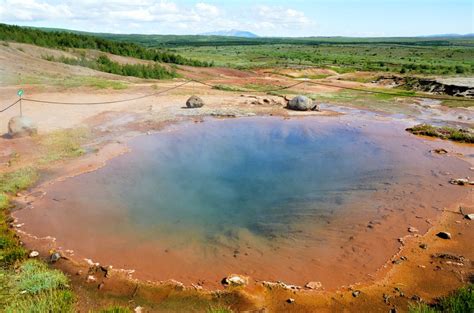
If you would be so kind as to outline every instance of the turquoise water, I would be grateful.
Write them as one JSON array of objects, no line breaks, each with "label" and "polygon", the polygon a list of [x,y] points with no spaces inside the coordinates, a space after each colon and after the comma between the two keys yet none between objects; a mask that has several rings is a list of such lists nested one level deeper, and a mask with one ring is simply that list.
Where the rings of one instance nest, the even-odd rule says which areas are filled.
[{"label": "turquoise water", "polygon": [[[346,206],[348,197],[353,190],[370,190],[391,176],[391,155],[359,130],[340,124],[333,125],[319,121],[285,120],[274,118],[261,119],[214,120],[199,124],[188,124],[172,130],[136,139],[131,143],[131,153],[110,161],[107,166],[95,172],[77,177],[62,184],[56,192],[68,195],[66,201],[74,201],[74,206],[80,206],[82,213],[89,212],[94,215],[107,213],[109,218],[116,216],[122,224],[122,229],[140,233],[152,238],[165,238],[184,244],[190,240],[210,243],[217,238],[236,236],[243,229],[263,239],[287,236],[301,230],[305,223],[324,223],[324,216]],[[105,222],[103,228],[112,227],[115,231],[117,224],[109,225]]]}]

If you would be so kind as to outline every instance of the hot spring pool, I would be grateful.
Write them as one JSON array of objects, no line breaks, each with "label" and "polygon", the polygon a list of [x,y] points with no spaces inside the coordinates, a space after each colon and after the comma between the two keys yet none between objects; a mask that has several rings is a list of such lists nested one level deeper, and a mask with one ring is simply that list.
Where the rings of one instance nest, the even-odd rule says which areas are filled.
[{"label": "hot spring pool", "polygon": [[35,202],[35,207],[17,212],[17,217],[25,222],[26,231],[39,236],[52,235],[62,249],[72,249],[76,257],[85,257],[120,268],[135,269],[137,277],[156,280],[177,279],[186,283],[199,282],[212,287],[229,273],[247,274],[256,279],[277,280],[300,284],[316,280],[329,287],[359,279],[382,265],[397,248],[396,240],[410,224],[426,230],[428,225],[415,219],[416,215],[430,217],[445,203],[456,200],[460,195],[460,190],[447,186],[450,195],[440,191],[439,181],[444,181],[443,171],[456,172],[464,165],[456,158],[444,163],[442,157],[431,155],[427,144],[384,123],[313,118],[287,120],[269,117],[220,120],[209,120],[202,123],[184,123],[149,136],[140,136],[129,143],[131,152],[111,160],[102,169],[47,186],[47,196]]}]

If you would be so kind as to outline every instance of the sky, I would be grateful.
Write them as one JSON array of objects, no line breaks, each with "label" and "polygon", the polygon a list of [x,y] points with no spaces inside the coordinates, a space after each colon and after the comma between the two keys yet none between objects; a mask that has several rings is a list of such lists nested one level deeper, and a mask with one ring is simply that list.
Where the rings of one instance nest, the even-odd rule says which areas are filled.
[{"label": "sky", "polygon": [[313,36],[351,36],[368,37],[391,36],[413,36],[456,33],[461,34],[474,33],[474,0],[285,0],[243,0],[239,1],[225,0],[106,0],[102,1],[82,0],[0,0],[0,22],[10,24],[71,29],[94,32],[158,34],[197,34],[213,31],[235,29],[250,31],[260,36],[288,36],[292,37]]}]

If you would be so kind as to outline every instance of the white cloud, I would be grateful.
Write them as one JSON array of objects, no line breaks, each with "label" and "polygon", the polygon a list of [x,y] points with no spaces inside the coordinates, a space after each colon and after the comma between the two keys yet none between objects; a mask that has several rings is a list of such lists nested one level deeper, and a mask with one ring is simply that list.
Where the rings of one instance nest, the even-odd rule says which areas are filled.
[{"label": "white cloud", "polygon": [[219,16],[220,12],[219,8],[213,5],[208,4],[200,2],[201,3],[197,3],[196,6],[197,12],[205,17],[215,17]]},{"label": "white cloud", "polygon": [[171,0],[106,0],[102,1],[88,0],[67,0],[58,2],[58,0],[0,0],[0,22],[16,23],[29,25],[62,27],[97,32],[117,32],[128,33],[132,28],[134,33],[166,33],[189,34],[228,29],[239,29],[252,31],[258,34],[269,35],[291,34],[292,30],[296,29],[300,30],[311,27],[313,23],[303,12],[282,6],[248,6],[234,12],[225,11],[226,5],[219,6],[200,1],[192,5],[180,5]]},{"label": "white cloud", "polygon": [[0,12],[0,19],[6,21],[32,21],[45,20],[57,18],[65,18],[70,17],[73,15],[68,6],[63,4],[55,5],[49,4],[46,2],[31,0],[7,0],[0,2],[2,9]]}]

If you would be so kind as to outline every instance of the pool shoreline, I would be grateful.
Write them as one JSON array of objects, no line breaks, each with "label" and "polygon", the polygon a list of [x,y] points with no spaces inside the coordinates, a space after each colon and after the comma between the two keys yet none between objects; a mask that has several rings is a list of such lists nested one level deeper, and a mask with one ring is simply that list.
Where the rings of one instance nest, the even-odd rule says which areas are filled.
[{"label": "pool shoreline", "polygon": [[[126,144],[121,143],[119,144],[112,144],[103,148],[94,156],[86,156],[87,162],[82,159],[74,161],[68,166],[69,172],[66,170],[67,174],[66,174],[33,189],[31,193],[33,197],[38,195],[38,191],[43,187],[62,181],[69,178],[96,170],[106,165],[108,161],[114,158],[130,151]],[[373,277],[371,277],[362,284],[369,284],[374,282],[384,276],[393,267],[391,264],[393,257],[392,257],[382,266],[372,273]],[[84,268],[84,266],[96,266],[91,264],[91,262],[86,262],[83,257],[82,260],[77,260],[72,256],[68,256],[67,253],[63,253],[71,263],[77,263],[78,268]],[[189,284],[187,288],[196,289],[200,290],[202,289],[211,292],[216,288],[208,289],[197,284]],[[21,227],[17,229],[29,247],[29,240],[25,239],[30,236],[24,232]],[[129,270],[117,270],[118,273],[125,273],[126,277],[131,278],[133,277],[132,273],[133,269]],[[17,201],[30,204],[33,199],[28,196],[24,196],[23,199],[17,199]],[[340,286],[337,288],[331,288],[330,291],[342,290],[348,286]],[[157,284],[167,286],[170,284],[170,280],[168,280]],[[51,243],[47,243],[48,249],[43,249],[42,255],[51,248]],[[396,257],[404,247],[400,246],[398,252],[393,255]],[[171,282],[172,286],[174,284],[181,287],[181,283],[175,282]],[[352,284],[357,284],[361,282],[355,282]],[[67,251],[66,246],[63,251]],[[217,288],[217,290],[222,290],[222,288]],[[14,217],[16,212],[13,212]],[[36,247],[34,244],[32,247]],[[434,227],[433,225],[430,229]]]}]

